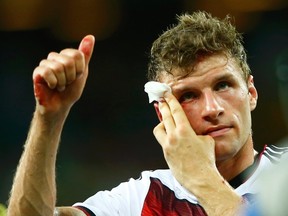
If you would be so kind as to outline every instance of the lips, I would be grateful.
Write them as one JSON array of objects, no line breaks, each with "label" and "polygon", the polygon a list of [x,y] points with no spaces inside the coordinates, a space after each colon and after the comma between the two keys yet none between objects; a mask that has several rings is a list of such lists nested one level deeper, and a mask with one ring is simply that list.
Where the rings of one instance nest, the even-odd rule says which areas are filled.
[{"label": "lips", "polygon": [[210,127],[202,134],[205,135],[209,135],[213,137],[221,136],[228,132],[232,127],[230,126],[223,125],[219,125],[217,126]]}]

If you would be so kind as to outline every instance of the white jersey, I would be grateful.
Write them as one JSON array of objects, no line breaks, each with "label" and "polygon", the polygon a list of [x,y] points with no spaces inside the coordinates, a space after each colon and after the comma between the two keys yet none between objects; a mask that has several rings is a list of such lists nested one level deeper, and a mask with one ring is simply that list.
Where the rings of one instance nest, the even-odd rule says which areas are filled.
[{"label": "white jersey", "polygon": [[[80,209],[88,216],[152,216],[164,216],[205,216],[207,215],[195,196],[181,186],[168,169],[163,170],[147,171],[142,172],[140,179],[131,179],[127,182],[122,183],[110,191],[100,191],[83,202],[79,202],[73,205],[75,207]],[[264,170],[273,166],[278,162],[283,154],[288,152],[288,148],[272,146],[265,146],[264,150],[255,158],[254,164],[249,167],[236,177],[229,182],[237,194],[250,200],[251,195],[256,194],[258,190],[257,186],[259,182],[259,176]]]}]

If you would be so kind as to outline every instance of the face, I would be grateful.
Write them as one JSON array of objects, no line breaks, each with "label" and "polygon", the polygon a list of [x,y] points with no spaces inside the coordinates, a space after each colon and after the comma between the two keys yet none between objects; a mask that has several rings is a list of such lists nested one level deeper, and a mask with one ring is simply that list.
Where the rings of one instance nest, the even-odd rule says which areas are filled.
[{"label": "face", "polygon": [[198,135],[209,135],[215,139],[215,152],[217,162],[236,156],[240,149],[247,144],[252,143],[251,132],[251,111],[255,109],[257,100],[257,92],[254,86],[252,76],[249,77],[248,81],[244,80],[241,70],[235,62],[224,55],[218,54],[206,58],[202,60],[195,66],[193,71],[187,76],[183,78],[177,70],[173,71],[174,76],[162,76],[160,81],[170,85],[174,95],[182,106],[192,127]]}]

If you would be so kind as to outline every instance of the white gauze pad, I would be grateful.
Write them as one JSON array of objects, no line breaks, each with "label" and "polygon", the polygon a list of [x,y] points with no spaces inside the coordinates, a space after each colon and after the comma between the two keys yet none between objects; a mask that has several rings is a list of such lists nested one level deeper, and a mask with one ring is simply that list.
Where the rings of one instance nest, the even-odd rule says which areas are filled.
[{"label": "white gauze pad", "polygon": [[165,92],[169,92],[171,93],[172,91],[170,87],[170,86],[165,83],[162,83],[154,81],[148,81],[144,86],[144,91],[148,94],[149,102],[150,103],[154,101],[158,101],[159,103],[163,97]]}]

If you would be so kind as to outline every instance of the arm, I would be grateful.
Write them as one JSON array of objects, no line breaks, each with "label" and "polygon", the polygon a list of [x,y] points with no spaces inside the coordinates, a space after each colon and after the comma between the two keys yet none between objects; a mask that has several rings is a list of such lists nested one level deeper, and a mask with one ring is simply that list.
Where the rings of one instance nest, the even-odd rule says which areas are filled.
[{"label": "arm", "polygon": [[84,212],[76,208],[72,207],[58,207],[55,209],[54,216],[86,216]]},{"label": "arm", "polygon": [[61,134],[65,121],[72,106],[81,96],[88,74],[88,65],[93,51],[94,43],[94,36],[86,36],[82,41],[78,49],[65,49],[58,53],[50,53],[46,59],[41,61],[38,67],[34,70],[33,75],[34,92],[36,100],[36,107],[22,155],[17,169],[12,188],[8,208],[8,216],[44,215],[51,216],[54,212],[56,201],[55,166],[57,151]]},{"label": "arm", "polygon": [[231,216],[237,215],[242,203],[242,198],[236,194],[230,186],[220,174],[215,164],[215,155],[214,148],[215,144],[213,138],[209,136],[198,136],[192,128],[181,106],[177,100],[171,93],[165,93],[165,102],[160,102],[159,107],[162,117],[162,121],[154,130],[154,135],[162,147],[165,159],[174,176],[179,182],[183,186],[188,190],[195,195],[209,216],[220,216],[224,215]]}]

